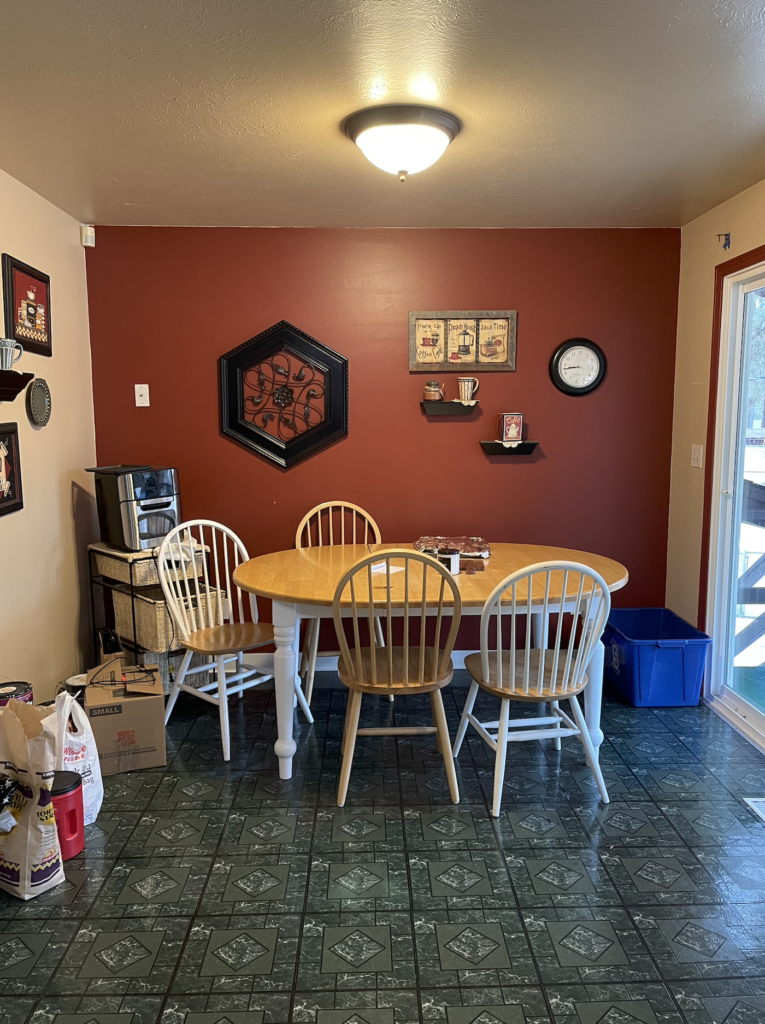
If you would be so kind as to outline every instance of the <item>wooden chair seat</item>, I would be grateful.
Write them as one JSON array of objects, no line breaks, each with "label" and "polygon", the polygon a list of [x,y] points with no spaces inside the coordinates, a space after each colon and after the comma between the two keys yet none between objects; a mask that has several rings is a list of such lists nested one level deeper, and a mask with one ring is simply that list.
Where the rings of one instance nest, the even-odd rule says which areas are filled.
[{"label": "wooden chair seat", "polygon": [[214,655],[235,654],[272,643],[274,639],[273,626],[269,623],[259,623],[246,622],[242,623],[230,623],[204,628],[191,633],[181,642],[185,648],[196,653]]},{"label": "wooden chair seat", "polygon": [[566,686],[566,665],[565,650],[559,657],[555,685],[553,689],[552,670],[555,651],[546,650],[541,693],[538,686],[541,650],[532,648],[529,652],[529,694],[523,693],[523,683],[526,660],[526,652],[522,649],[514,652],[515,670],[515,683],[512,685],[511,652],[502,652],[502,682],[497,686],[497,675],[496,652],[489,652],[490,679],[482,679],[481,652],[476,652],[465,657],[465,668],[480,688],[497,697],[529,702],[543,702],[565,699],[582,691],[587,683],[586,673],[573,685]]},{"label": "wooden chair seat", "polygon": [[[404,671],[405,649],[401,647],[383,648],[363,648],[353,653],[354,663],[353,675],[346,672],[342,658],[338,665],[338,675],[342,683],[349,689],[369,694],[388,695],[425,693],[440,689],[449,684],[453,677],[453,666],[450,658],[439,670],[432,645],[424,649],[423,682],[419,680],[421,648],[410,646],[408,650],[408,680]],[[361,678],[357,676],[358,666],[355,659],[360,656],[361,663]],[[372,670],[372,656],[376,661],[374,677]]]}]

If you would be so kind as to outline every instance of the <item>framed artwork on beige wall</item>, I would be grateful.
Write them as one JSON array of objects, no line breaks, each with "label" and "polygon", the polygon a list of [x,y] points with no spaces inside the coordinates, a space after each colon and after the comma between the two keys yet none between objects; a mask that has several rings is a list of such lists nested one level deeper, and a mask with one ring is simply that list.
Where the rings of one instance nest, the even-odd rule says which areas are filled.
[{"label": "framed artwork on beige wall", "polygon": [[18,438],[18,425],[14,423],[0,424],[0,517],[22,509],[23,503],[21,473]]},{"label": "framed artwork on beige wall", "polygon": [[517,311],[482,310],[478,311],[413,311],[409,313],[409,372],[464,372],[468,370],[478,372],[515,371]]},{"label": "framed artwork on beige wall", "polygon": [[2,276],[3,280],[5,337],[19,342],[25,351],[47,356],[52,356],[51,314],[50,309],[50,279],[48,275],[3,252],[2,257]]}]

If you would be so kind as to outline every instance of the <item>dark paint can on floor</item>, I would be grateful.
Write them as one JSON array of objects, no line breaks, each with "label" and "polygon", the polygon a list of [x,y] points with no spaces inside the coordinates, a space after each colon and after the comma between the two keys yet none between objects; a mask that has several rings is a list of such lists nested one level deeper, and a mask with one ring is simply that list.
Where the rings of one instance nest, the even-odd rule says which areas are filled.
[{"label": "dark paint can on floor", "polygon": [[25,703],[33,703],[33,692],[32,687],[29,683],[20,681],[12,681],[6,683],[0,684],[0,707],[5,706],[9,700],[14,699],[19,700]]}]

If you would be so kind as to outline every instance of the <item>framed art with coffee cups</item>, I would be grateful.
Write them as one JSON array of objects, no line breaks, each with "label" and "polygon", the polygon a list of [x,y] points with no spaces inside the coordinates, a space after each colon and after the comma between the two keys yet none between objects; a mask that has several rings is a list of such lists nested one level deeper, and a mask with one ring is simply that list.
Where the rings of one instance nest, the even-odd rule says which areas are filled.
[{"label": "framed art with coffee cups", "polygon": [[467,311],[409,311],[409,372],[490,372],[515,371],[517,312],[505,310]]},{"label": "framed art with coffee cups", "polygon": [[6,253],[2,253],[2,267],[5,337],[20,343],[25,351],[47,356],[52,356],[51,312],[50,307],[50,277]]},{"label": "framed art with coffee cups", "polygon": [[16,423],[0,424],[0,517],[23,509],[23,501],[18,439],[18,427]]}]

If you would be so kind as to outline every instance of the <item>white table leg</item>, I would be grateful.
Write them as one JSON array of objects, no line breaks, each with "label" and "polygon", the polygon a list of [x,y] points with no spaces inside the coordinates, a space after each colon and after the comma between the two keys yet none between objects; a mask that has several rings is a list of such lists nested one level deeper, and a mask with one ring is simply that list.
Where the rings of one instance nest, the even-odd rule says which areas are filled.
[{"label": "white table leg", "polygon": [[279,760],[279,778],[286,779],[292,778],[292,759],[296,749],[296,744],[293,739],[294,683],[298,667],[296,635],[299,635],[299,622],[294,605],[274,601],[272,618],[274,626],[274,635],[276,650],[274,656],[274,678],[277,719],[277,739],[273,747]]},{"label": "white table leg", "polygon": [[594,647],[587,670],[588,683],[584,691],[585,713],[585,719],[596,753],[604,738],[600,725],[603,685],[604,663],[604,644],[599,640]]},{"label": "white table leg", "polygon": [[[300,641],[301,619],[297,617],[296,621],[294,645],[296,662],[295,661],[296,681],[297,686],[300,686],[300,680],[299,676],[300,672],[300,662],[301,654]],[[293,688],[293,708],[296,708],[298,703],[297,696]]]},{"label": "white table leg", "polygon": [[533,644],[533,648],[546,648],[548,640],[548,632],[549,620],[543,622],[543,617],[542,613],[532,613],[531,617]]}]

